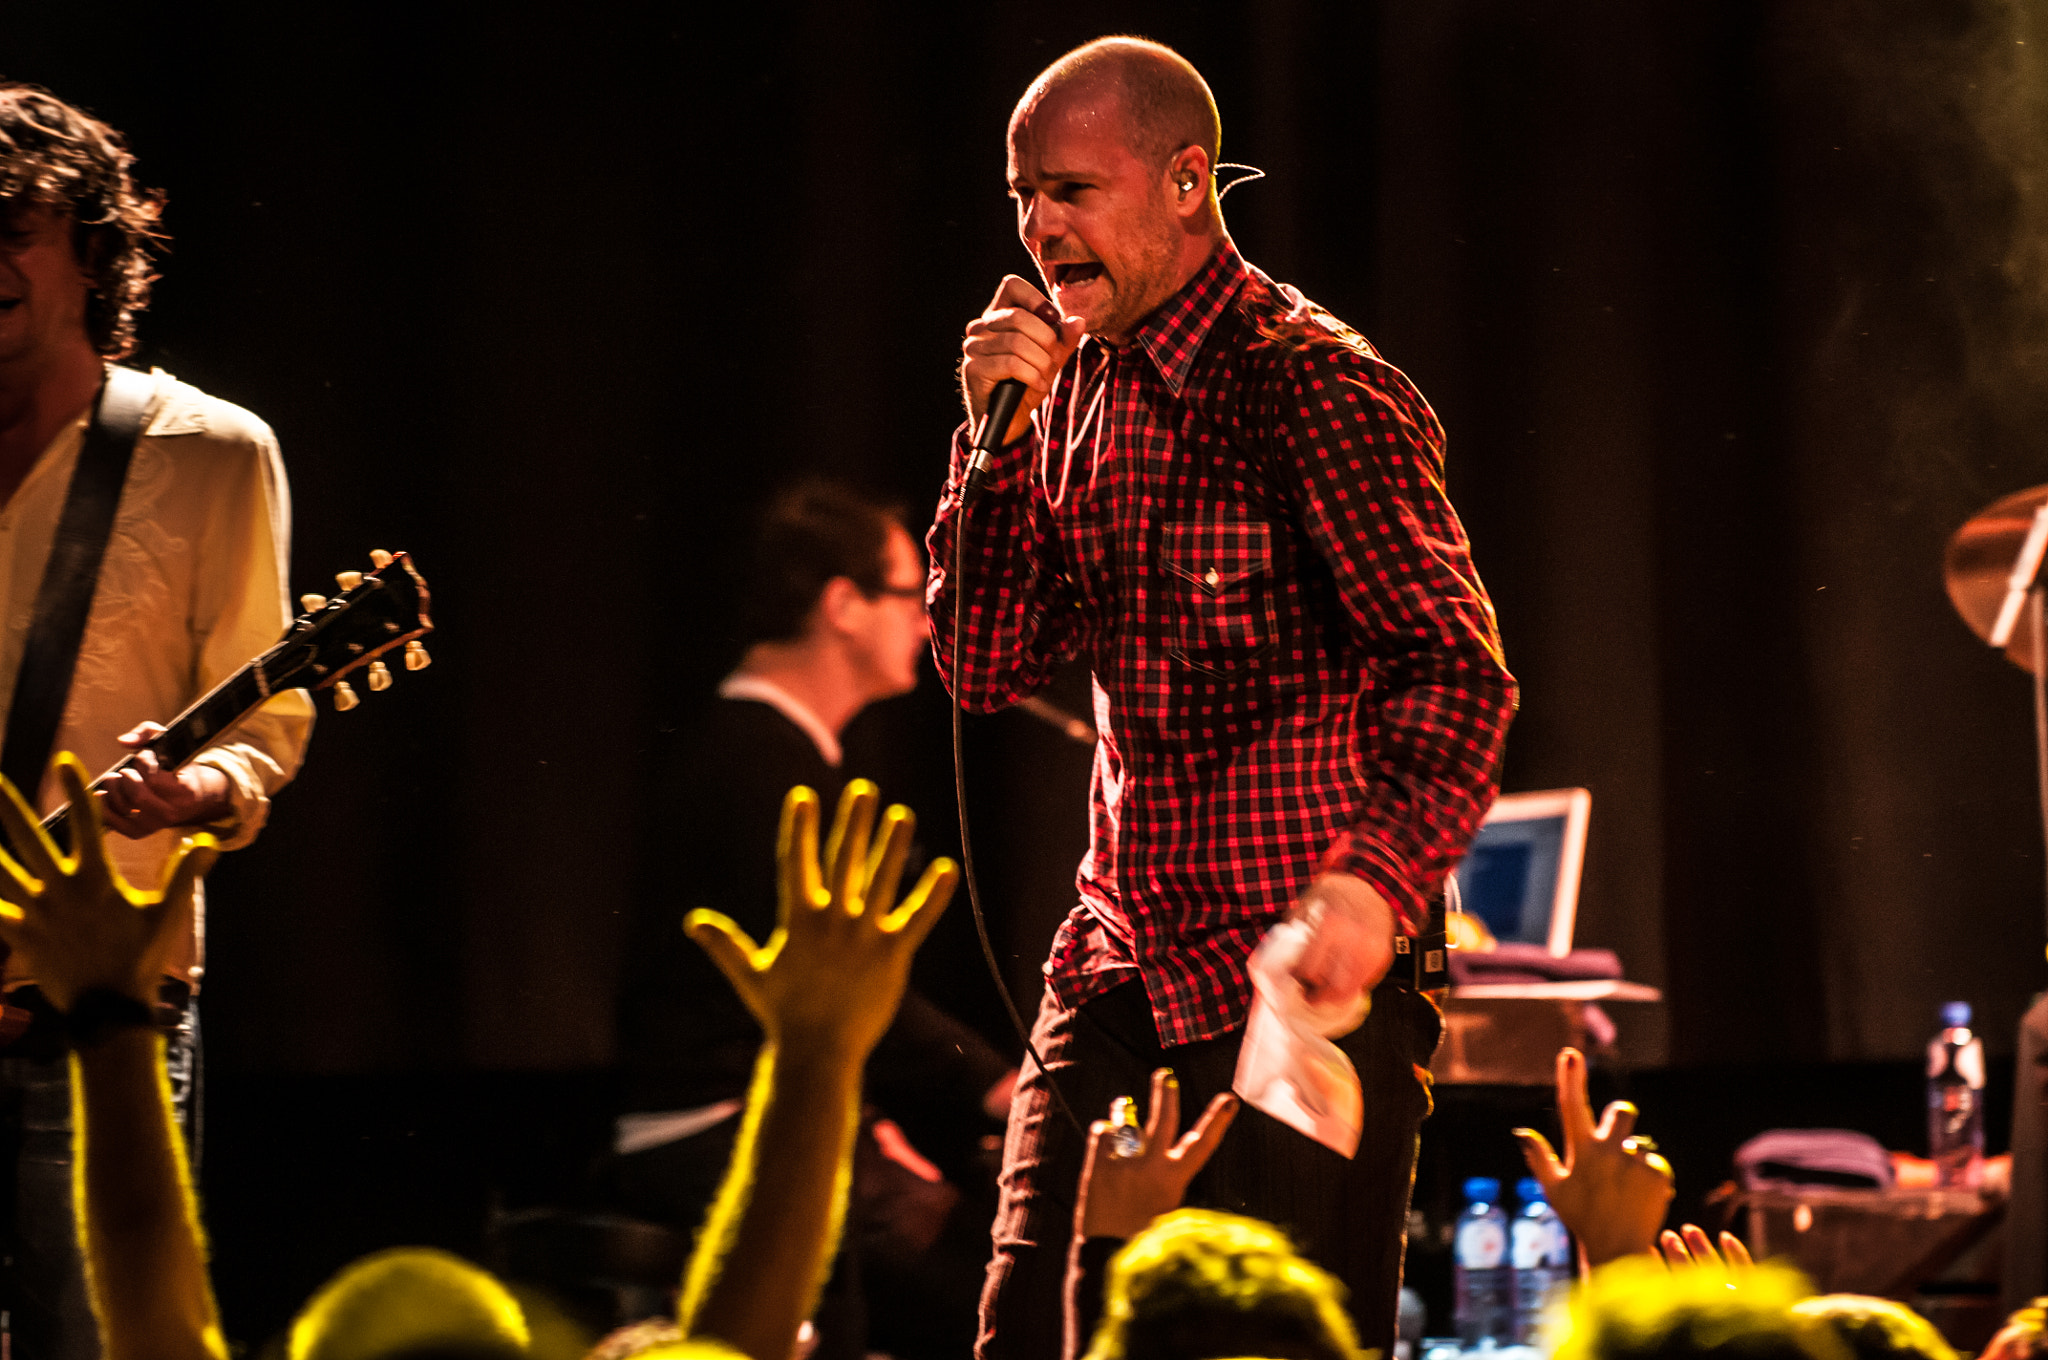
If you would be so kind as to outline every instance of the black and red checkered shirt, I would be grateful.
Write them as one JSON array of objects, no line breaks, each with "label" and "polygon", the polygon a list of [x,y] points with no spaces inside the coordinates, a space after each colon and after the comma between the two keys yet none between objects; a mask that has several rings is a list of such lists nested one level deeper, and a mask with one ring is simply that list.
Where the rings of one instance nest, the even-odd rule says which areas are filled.
[{"label": "black and red checkered shirt", "polygon": [[1250,999],[1245,963],[1261,937],[1319,871],[1351,872],[1378,889],[1411,935],[1490,804],[1516,689],[1500,652],[1495,620],[1443,484],[1441,427],[1420,394],[1361,337],[1299,294],[1249,267],[1228,243],[1120,349],[1085,340],[1033,418],[1034,434],[1001,453],[968,523],[963,656],[951,656],[953,542],[969,433],[955,433],[952,470],[928,542],[940,673],[968,709],[994,711],[1042,688],[1058,664],[1082,657],[1092,666],[1098,743],[1091,784],[1092,843],[1077,872],[1081,903],[1059,930],[1045,971],[1056,998],[1073,1007],[1136,974],[1146,986],[1162,1042],[1180,1045],[1241,1027]]}]

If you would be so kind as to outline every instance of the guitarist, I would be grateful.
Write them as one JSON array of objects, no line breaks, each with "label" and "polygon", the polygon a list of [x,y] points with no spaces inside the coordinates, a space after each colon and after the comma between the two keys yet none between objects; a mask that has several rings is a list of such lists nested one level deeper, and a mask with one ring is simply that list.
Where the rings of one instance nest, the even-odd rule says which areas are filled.
[{"label": "guitarist", "polygon": [[[0,83],[0,712],[8,715],[0,766],[39,780],[51,752],[69,748],[92,770],[106,769],[161,729],[140,720],[171,716],[273,642],[291,618],[286,587],[290,503],[275,438],[262,420],[157,371],[145,375],[113,367],[134,348],[134,319],[147,303],[162,195],[135,187],[128,148],[112,128],[33,86]],[[4,963],[8,1013],[28,1024],[0,1054],[0,1243],[14,1267],[0,1287],[16,1360],[99,1355],[72,1227],[67,1043],[91,1042],[91,1033],[70,1033],[35,989],[35,959],[17,954]],[[279,695],[180,771],[159,770],[148,754],[101,795],[115,865],[130,882],[153,886],[183,828],[207,828],[229,849],[249,843],[264,823],[271,796],[296,773],[312,724],[310,696],[296,689]],[[190,1142],[197,1053],[192,997],[201,972],[202,900],[188,944],[171,961],[163,992],[173,1090]],[[75,525],[89,522],[95,484],[106,508],[80,583],[63,581],[60,568],[77,566]],[[45,813],[62,801],[52,779],[24,792]],[[65,589],[76,602],[69,646],[47,644],[61,635]]]}]

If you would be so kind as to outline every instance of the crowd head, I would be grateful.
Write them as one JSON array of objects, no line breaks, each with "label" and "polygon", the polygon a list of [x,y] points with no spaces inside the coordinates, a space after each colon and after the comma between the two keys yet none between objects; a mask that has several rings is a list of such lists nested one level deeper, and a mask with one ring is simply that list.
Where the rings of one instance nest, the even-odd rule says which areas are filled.
[{"label": "crowd head", "polygon": [[1888,1299],[1852,1294],[1831,1294],[1803,1300],[1793,1306],[1794,1317],[1824,1321],[1852,1352],[1856,1360],[1957,1360],[1957,1354],[1930,1321],[1904,1305]]},{"label": "crowd head", "polygon": [[343,1270],[311,1298],[291,1328],[288,1357],[292,1360],[514,1360],[527,1355],[530,1334],[521,1305],[494,1276],[449,1253],[426,1248],[399,1248],[364,1257]]},{"label": "crowd head", "polygon": [[1130,1241],[1110,1266],[1102,1324],[1089,1351],[1089,1360],[1188,1360],[1192,1357],[1259,1356],[1283,1360],[1363,1360],[1356,1333],[1345,1310],[1343,1286],[1328,1273],[1299,1255],[1285,1233],[1265,1222],[1223,1213],[1185,1209],[1164,1215]]},{"label": "crowd head", "polygon": [[1737,1278],[1721,1267],[1706,1264],[1672,1270],[1651,1256],[1632,1256],[1605,1265],[1582,1284],[1571,1302],[1567,1325],[1556,1351],[1557,1360],[1852,1360],[1848,1349],[1825,1320],[1795,1314],[1794,1305],[1810,1294],[1810,1285],[1797,1271],[1772,1263],[1747,1268]]},{"label": "crowd head", "polygon": [[1981,1360],[2033,1360],[2048,1353],[2048,1298],[2036,1298],[2027,1305],[2013,1313],[1983,1353]]}]

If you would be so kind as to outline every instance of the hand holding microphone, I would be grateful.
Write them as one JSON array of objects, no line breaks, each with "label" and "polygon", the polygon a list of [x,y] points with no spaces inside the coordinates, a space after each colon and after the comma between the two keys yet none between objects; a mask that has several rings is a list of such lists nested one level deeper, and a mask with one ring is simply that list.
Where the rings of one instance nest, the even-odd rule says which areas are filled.
[{"label": "hand holding microphone", "polygon": [[[1065,317],[1041,291],[1019,276],[1009,275],[1004,279],[988,309],[966,328],[961,373],[963,396],[971,422],[985,443],[991,434],[1000,438],[987,446],[997,449],[1021,438],[1029,428],[1029,416],[1051,391],[1053,380],[1081,342],[1086,323],[1079,317]],[[984,432],[981,427],[997,423],[985,420],[995,398],[997,386],[1008,379],[1022,385],[1011,418],[998,429]]]}]

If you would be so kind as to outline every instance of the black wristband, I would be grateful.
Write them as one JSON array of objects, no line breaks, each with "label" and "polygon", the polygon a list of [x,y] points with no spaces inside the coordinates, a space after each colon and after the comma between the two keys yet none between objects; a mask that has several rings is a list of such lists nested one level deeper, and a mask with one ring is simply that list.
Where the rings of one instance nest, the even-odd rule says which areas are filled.
[{"label": "black wristband", "polygon": [[150,1004],[128,995],[107,988],[92,988],[80,993],[63,1016],[64,1034],[73,1049],[96,1046],[120,1030],[131,1028],[156,1028],[155,1008]]}]

